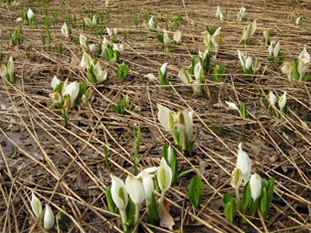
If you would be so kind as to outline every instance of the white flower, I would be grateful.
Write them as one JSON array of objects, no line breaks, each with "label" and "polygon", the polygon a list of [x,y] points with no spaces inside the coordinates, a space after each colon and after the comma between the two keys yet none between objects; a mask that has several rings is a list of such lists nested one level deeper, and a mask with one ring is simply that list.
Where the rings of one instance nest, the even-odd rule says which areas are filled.
[{"label": "white flower", "polygon": [[169,188],[170,188],[172,180],[172,171],[171,169],[166,162],[164,158],[162,158],[161,161],[159,169],[157,171],[157,179],[159,187],[162,193],[166,193]]},{"label": "white flower", "polygon": [[203,75],[203,71],[202,67],[201,62],[197,62],[197,63],[194,68],[194,73],[195,79],[199,82],[202,75]]},{"label": "white flower", "polygon": [[111,30],[107,27],[106,26],[106,30],[109,37],[110,39],[113,35],[113,31]]},{"label": "white flower", "polygon": [[217,18],[222,21],[223,19],[223,13],[221,11],[220,7],[218,6],[215,14],[216,18]]},{"label": "white flower", "polygon": [[281,68],[281,72],[284,74],[288,75],[289,80],[291,80],[292,65],[287,61],[285,61],[284,63],[283,61],[283,66]]},{"label": "white flower", "polygon": [[65,91],[63,95],[66,96],[64,95],[68,95],[70,96],[71,108],[74,104],[74,102],[77,97],[79,93],[80,86],[78,82],[76,81],[73,82],[66,86],[66,87]]},{"label": "white flower", "polygon": [[160,70],[163,77],[166,75],[167,71],[167,64],[169,63],[165,63],[161,66]]},{"label": "white flower", "polygon": [[79,40],[80,44],[84,49],[88,49],[89,48],[88,45],[88,40],[84,35],[80,34]]},{"label": "white flower", "polygon": [[231,110],[236,110],[240,112],[240,110],[236,104],[232,102],[225,101],[225,102]]},{"label": "white flower", "polygon": [[295,22],[296,25],[301,25],[302,16],[301,16],[297,18]]},{"label": "white flower", "polygon": [[102,70],[101,66],[100,65],[98,61],[94,67],[94,72],[98,81],[98,83],[100,83],[106,80],[108,75],[107,71],[106,70]]},{"label": "white flower", "polygon": [[1,63],[0,72],[0,76],[4,79],[6,79],[8,74],[6,65],[2,64]]},{"label": "white flower", "polygon": [[92,19],[92,25],[95,26],[97,24],[96,15],[94,15]]},{"label": "white flower", "polygon": [[253,174],[250,179],[250,184],[251,194],[253,201],[255,201],[261,196],[262,188],[262,178],[257,174]]},{"label": "white flower", "polygon": [[280,50],[280,42],[279,40],[275,47],[273,51],[273,53],[274,57],[278,57]]},{"label": "white flower", "polygon": [[217,50],[220,45],[221,41],[221,35],[220,30],[221,32],[221,27],[219,27],[219,29],[218,27],[212,36],[211,39],[212,44],[214,45],[216,50]]},{"label": "white flower", "polygon": [[299,75],[300,73],[299,79],[302,80],[309,68],[310,64],[310,56],[308,52],[307,51],[306,45],[305,44],[304,48],[300,54],[298,58],[298,69]]},{"label": "white flower", "polygon": [[280,109],[282,112],[284,108],[285,108],[287,100],[287,92],[283,92],[285,93],[279,98],[278,104],[280,108]]},{"label": "white flower", "polygon": [[171,43],[171,40],[167,31],[168,30],[163,29],[163,40],[164,44],[167,44]]},{"label": "white flower", "polygon": [[118,209],[123,212],[125,210],[128,203],[128,195],[127,190],[122,180],[115,176],[111,175],[110,175],[112,180],[111,191],[111,195],[114,202]]},{"label": "white flower", "polygon": [[124,49],[123,45],[122,43],[119,47],[117,44],[113,44],[113,50],[116,51],[117,51],[121,54],[122,54]]},{"label": "white flower", "polygon": [[269,94],[269,99],[270,105],[275,105],[276,101],[277,103],[277,98],[275,94],[274,96],[274,93],[270,91]]},{"label": "white flower", "polygon": [[245,65],[245,69],[250,70],[250,69],[252,66],[252,57],[247,57]]},{"label": "white flower", "polygon": [[86,68],[88,69],[91,65],[93,62],[93,61],[90,55],[85,52],[84,52],[81,60],[80,65],[82,68]]},{"label": "white flower", "polygon": [[269,42],[269,29],[267,29],[263,31],[264,44],[265,42],[266,46]]},{"label": "white flower", "polygon": [[106,0],[105,3],[105,7],[109,7],[109,0]]},{"label": "white flower", "polygon": [[242,66],[243,70],[245,69],[246,58],[245,57],[243,53],[241,52],[239,51],[241,50],[238,50],[238,54],[241,66]]},{"label": "white flower", "polygon": [[29,8],[27,14],[28,19],[31,20],[32,19],[34,15],[33,11]]},{"label": "white flower", "polygon": [[[153,177],[157,171],[159,167],[150,167],[143,170],[143,171],[152,176]],[[140,172],[136,177],[136,178],[141,179],[142,177],[142,172]]]},{"label": "white flower", "polygon": [[22,22],[22,17],[18,17],[16,20],[16,23],[18,23]]},{"label": "white flower", "polygon": [[175,32],[174,31],[173,38],[173,40],[177,43],[175,44],[180,44],[182,37],[182,31],[178,30]]},{"label": "white flower", "polygon": [[167,108],[159,104],[157,104],[158,110],[158,119],[161,124],[167,131],[171,132],[174,128],[174,123],[173,114],[170,109]]},{"label": "white flower", "polygon": [[193,111],[185,110],[182,112],[183,114],[185,125],[185,131],[187,139],[190,141],[193,139]]},{"label": "white flower", "polygon": [[242,142],[240,142],[238,151],[238,155],[236,167],[240,169],[242,173],[242,176],[244,184],[246,184],[248,181],[250,177],[251,171],[251,163],[250,159],[248,155],[244,150],[243,152],[242,146]]},{"label": "white flower", "polygon": [[89,44],[89,50],[92,54],[93,53],[96,51],[96,45],[95,44],[91,44],[90,46]]},{"label": "white flower", "polygon": [[245,7],[241,7],[237,16],[237,20],[240,22],[242,22],[242,21],[245,16]]},{"label": "white flower", "polygon": [[275,42],[273,41],[272,40],[268,48],[269,56],[273,56],[273,46]]},{"label": "white flower", "polygon": [[32,196],[31,205],[32,210],[37,218],[39,218],[42,212],[42,204],[39,199],[38,199],[34,193],[35,192],[32,192]]},{"label": "white flower", "polygon": [[255,20],[250,23],[249,23],[247,27],[245,27],[243,33],[240,43],[245,42],[256,32],[257,26],[257,20]]},{"label": "white flower", "polygon": [[13,77],[14,75],[14,64],[12,55],[11,55],[7,65],[7,71],[10,77]]},{"label": "white flower", "polygon": [[153,74],[151,73],[147,73],[149,74],[144,75],[144,77],[148,78],[148,81],[153,82],[157,81],[157,77]]},{"label": "white flower", "polygon": [[85,25],[87,26],[91,26],[92,24],[92,22],[90,18],[89,17],[85,17],[84,20]]},{"label": "white flower", "polygon": [[69,37],[69,31],[66,23],[64,23],[61,29],[62,34],[64,35],[67,40]]},{"label": "white flower", "polygon": [[191,76],[188,70],[181,69],[178,74],[178,76],[184,84],[190,84],[191,82]]},{"label": "white flower", "polygon": [[248,26],[249,34],[249,36],[255,35],[253,34],[256,32],[257,28],[257,20],[252,21]]},{"label": "white flower", "polygon": [[252,57],[248,56],[250,57],[246,57],[242,52],[239,51],[241,50],[238,50],[238,54],[241,66],[244,72],[246,70],[250,70],[250,69],[252,66]]},{"label": "white flower", "polygon": [[43,224],[45,229],[48,230],[52,229],[55,223],[55,219],[53,211],[52,211],[50,206],[47,204],[46,204],[44,217]]},{"label": "white flower", "polygon": [[54,75],[54,76],[51,82],[51,86],[53,89],[54,90],[57,86],[57,85],[61,83],[61,81],[57,78],[58,77]]},{"label": "white flower", "polygon": [[125,184],[126,188],[126,189],[131,199],[134,203],[136,205],[140,205],[145,199],[145,193],[143,184],[136,178],[130,175],[126,178]]},{"label": "white flower", "polygon": [[231,185],[234,189],[238,189],[240,186],[242,182],[242,173],[240,169],[236,167],[233,171],[232,174],[232,179],[230,185],[231,183]]},{"label": "white flower", "polygon": [[147,206],[151,201],[152,194],[154,193],[154,184],[152,178],[153,177],[144,170],[141,173],[142,181],[144,189],[146,201],[147,202]]},{"label": "white flower", "polygon": [[149,19],[148,24],[148,26],[150,30],[154,30],[156,27],[156,23],[153,16]]}]

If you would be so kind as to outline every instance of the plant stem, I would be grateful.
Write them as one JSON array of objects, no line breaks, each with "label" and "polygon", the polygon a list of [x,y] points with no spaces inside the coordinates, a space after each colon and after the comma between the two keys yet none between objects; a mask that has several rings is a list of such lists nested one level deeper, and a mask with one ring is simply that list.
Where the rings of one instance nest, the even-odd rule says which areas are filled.
[{"label": "plant stem", "polygon": [[126,222],[127,220],[126,211],[124,210],[121,211],[120,209],[120,214],[122,222],[122,224],[124,232],[127,232],[127,227]]},{"label": "plant stem", "polygon": [[240,201],[239,192],[239,188],[236,188],[235,190],[236,194],[237,203],[238,205]]},{"label": "plant stem", "polygon": [[136,204],[138,205],[135,205],[135,228],[133,232],[135,233],[138,232],[139,219],[140,211],[140,204]]},{"label": "plant stem", "polygon": [[163,205],[165,194],[165,192],[162,192],[161,195],[160,199],[158,201],[158,212],[160,216],[162,211]]}]

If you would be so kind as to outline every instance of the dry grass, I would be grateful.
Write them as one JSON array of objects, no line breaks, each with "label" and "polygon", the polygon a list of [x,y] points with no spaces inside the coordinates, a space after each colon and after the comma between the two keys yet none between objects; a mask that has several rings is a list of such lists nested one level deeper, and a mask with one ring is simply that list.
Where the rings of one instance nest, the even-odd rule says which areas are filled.
[{"label": "dry grass", "polygon": [[[204,182],[204,192],[200,210],[194,210],[187,199],[186,194],[191,175],[181,179],[175,187],[171,188],[167,196],[176,225],[174,229],[184,232],[196,231],[213,232],[307,232],[311,231],[311,129],[311,84],[303,82],[290,82],[280,71],[279,67],[267,62],[268,50],[262,43],[262,30],[270,27],[272,40],[281,40],[281,49],[290,61],[297,57],[304,45],[311,46],[310,1],[228,1],[184,1],[147,1],[112,1],[108,10],[104,1],[85,2],[72,0],[60,6],[60,0],[44,5],[36,2],[29,5],[23,1],[19,6],[0,6],[2,63],[13,54],[19,83],[12,85],[2,78],[0,89],[1,109],[0,182],[0,228],[4,232],[37,232],[40,227],[30,208],[31,189],[43,201],[49,203],[55,211],[65,205],[70,232],[94,232],[121,231],[117,220],[118,216],[108,212],[105,200],[105,187],[110,185],[110,173],[125,178],[126,174],[135,173],[130,157],[134,147],[133,131],[139,124],[142,128],[141,157],[140,169],[159,164],[162,144],[166,142],[173,142],[171,136],[160,127],[156,117],[156,104],[160,103],[175,109],[190,108],[194,110],[195,131],[197,135],[195,154],[190,158],[178,153],[181,171],[192,167]],[[61,79],[84,80],[86,75],[78,65],[83,51],[72,41],[65,41],[59,31],[67,14],[77,15],[79,25],[71,31],[77,37],[81,32],[97,44],[101,40],[89,29],[84,31],[80,26],[84,17],[93,10],[97,12],[109,13],[110,17],[104,21],[109,28],[118,27],[118,40],[125,44],[125,53],[120,59],[131,67],[129,76],[124,82],[114,76],[115,66],[102,58],[97,58],[109,71],[109,80],[98,86],[93,86],[93,95],[88,105],[82,108],[78,107],[71,111],[68,128],[64,127],[60,113],[49,109],[50,82],[54,74]],[[244,141],[244,146],[253,163],[253,170],[263,177],[274,177],[276,181],[275,195],[269,217],[266,222],[254,218],[247,225],[235,226],[227,222],[222,213],[222,195],[227,192],[233,194],[234,190],[229,185],[231,172],[235,166],[237,146],[240,141]],[[176,78],[179,69],[190,64],[192,55],[197,54],[197,49],[204,50],[201,34],[207,26],[221,26],[223,38],[219,55],[212,65],[221,64],[226,66],[226,75],[223,83],[214,83],[207,77],[203,96],[196,96]],[[181,26],[184,32],[182,44],[175,47],[171,53],[163,52],[155,34],[148,31],[143,27],[143,15],[148,12],[158,18],[181,14],[184,20]],[[288,113],[283,121],[273,118],[262,103],[259,91],[267,94],[272,90],[279,96],[288,91]],[[37,29],[30,29],[28,25],[23,26],[24,44],[20,46],[9,46],[10,32],[18,28],[14,20],[31,6],[39,22]],[[262,68],[253,82],[243,80],[238,63],[237,48],[261,59]],[[234,21],[239,8],[244,5],[247,10],[247,19],[258,19],[258,31],[247,46],[238,44],[245,22],[238,24]],[[159,66],[168,61],[169,79],[173,88],[167,92],[142,76],[148,73],[156,73]],[[41,44],[41,32],[44,27],[44,16],[45,8],[51,20],[53,8],[58,13],[56,26],[51,26],[52,37],[51,50]],[[116,115],[111,109],[123,93],[128,94],[137,109],[124,116]],[[250,119],[244,120],[224,105],[225,100],[246,104]],[[301,27],[294,26],[290,18],[294,16],[305,15],[307,20]],[[215,9],[219,4],[226,16],[223,22],[214,18]],[[142,229],[147,232],[160,232],[165,230],[142,222]],[[103,146],[108,146],[111,169],[105,168]],[[55,43],[63,43],[63,55],[58,54],[55,49]],[[135,16],[139,17],[139,26],[134,25]],[[123,38],[124,30],[128,30],[128,39]],[[160,20],[159,24],[163,29],[165,22]],[[142,33],[147,39],[142,40]]]}]

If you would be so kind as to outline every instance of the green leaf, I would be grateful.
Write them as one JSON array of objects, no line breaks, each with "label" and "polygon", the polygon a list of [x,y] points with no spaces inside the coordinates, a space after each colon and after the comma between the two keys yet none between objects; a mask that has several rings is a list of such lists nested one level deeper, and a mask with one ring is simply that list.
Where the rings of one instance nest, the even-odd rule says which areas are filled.
[{"label": "green leaf", "polygon": [[192,63],[190,68],[188,69],[190,70],[188,70],[191,75],[194,75],[194,68],[196,64],[200,61],[200,58],[198,56],[194,56],[192,59]]},{"label": "green leaf", "polygon": [[267,191],[266,187],[263,187],[262,190],[262,196],[260,202],[260,210],[264,217],[265,217],[268,209],[268,198]]},{"label": "green leaf", "polygon": [[199,203],[201,199],[203,192],[203,183],[200,178],[196,175],[192,178],[192,179],[189,186],[188,191],[188,196],[192,205],[196,208],[200,207],[199,206]]},{"label": "green leaf", "polygon": [[93,84],[96,84],[98,82],[97,77],[94,70],[94,65],[96,64],[92,64],[88,70],[88,77]]},{"label": "green leaf", "polygon": [[127,223],[128,226],[135,227],[135,205],[131,199],[132,198],[128,198],[128,204],[126,208],[127,221],[126,225]]},{"label": "green leaf", "polygon": [[235,200],[233,198],[233,200],[228,202],[225,204],[224,213],[225,217],[228,221],[232,223],[234,220],[237,212],[237,208]]},{"label": "green leaf", "polygon": [[118,212],[118,208],[117,207],[113,201],[111,193],[111,189],[112,188],[108,187],[106,189],[106,198],[108,206],[109,211],[113,213],[117,213]]},{"label": "green leaf", "polygon": [[157,202],[154,194],[152,192],[151,200],[150,204],[147,205],[147,222],[151,224],[153,224],[157,221],[159,220],[159,216],[157,208]]},{"label": "green leaf", "polygon": [[223,75],[225,70],[225,66],[219,65],[215,65],[217,66],[213,69],[212,80],[213,81],[218,82],[222,82],[223,80]]},{"label": "green leaf", "polygon": [[311,81],[311,76],[304,76],[304,81],[308,82]]},{"label": "green leaf", "polygon": [[158,34],[157,36],[158,40],[162,43],[164,43],[164,36],[162,34]]},{"label": "green leaf", "polygon": [[129,69],[128,65],[127,65],[123,63],[124,64],[121,64],[118,68],[116,72],[116,76],[124,80],[126,77],[128,73],[128,69]]},{"label": "green leaf", "polygon": [[223,203],[226,204],[230,202],[235,201],[233,197],[230,195],[225,193],[223,196]]},{"label": "green leaf", "polygon": [[292,68],[292,79],[295,80],[299,80],[299,75],[300,77],[298,70],[298,65],[299,63],[297,59],[295,60],[294,60]]},{"label": "green leaf", "polygon": [[53,91],[53,92],[58,93],[62,96],[62,88],[63,84],[61,83],[59,83],[55,88]]},{"label": "green leaf", "polygon": [[75,100],[75,105],[78,104],[80,100],[85,93],[87,89],[87,83],[85,82],[83,82],[79,84],[79,92],[77,98]]},{"label": "green leaf", "polygon": [[186,175],[189,173],[193,172],[195,170],[191,169],[187,169],[189,170],[183,171],[182,172],[178,174],[177,179],[177,180]]}]

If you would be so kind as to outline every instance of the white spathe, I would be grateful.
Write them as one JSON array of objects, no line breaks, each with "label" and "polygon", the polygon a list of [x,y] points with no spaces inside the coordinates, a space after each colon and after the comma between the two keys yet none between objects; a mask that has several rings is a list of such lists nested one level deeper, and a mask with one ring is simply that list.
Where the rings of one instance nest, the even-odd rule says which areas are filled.
[{"label": "white spathe", "polygon": [[79,83],[76,81],[73,82],[66,86],[66,88],[63,95],[66,96],[64,95],[69,95],[70,97],[70,104],[71,102],[70,106],[73,107],[75,99],[76,99],[79,93],[80,87]]},{"label": "white spathe", "polygon": [[218,19],[222,21],[223,19],[223,14],[220,8],[220,6],[218,6],[215,14],[216,18],[220,18]]},{"label": "white spathe", "polygon": [[83,68],[87,68],[86,69],[90,68],[90,67],[93,62],[93,61],[90,55],[85,52],[84,51],[82,58],[80,62],[80,66]]},{"label": "white spathe", "polygon": [[171,41],[171,40],[167,31],[168,30],[163,29],[163,41],[165,45],[166,43],[166,45],[172,42]]},{"label": "white spathe", "polygon": [[42,212],[42,204],[39,199],[38,199],[34,193],[35,192],[32,192],[32,196],[31,205],[32,210],[37,218],[39,218]]},{"label": "white spathe", "polygon": [[69,37],[69,32],[68,27],[66,23],[64,23],[61,29],[62,34],[64,35],[67,40]]},{"label": "white spathe", "polygon": [[145,196],[147,204],[149,204],[151,200],[152,195],[154,192],[154,185],[153,180],[151,175],[144,170],[140,173],[142,174],[141,176],[144,189],[145,193]]},{"label": "white spathe", "polygon": [[80,34],[79,40],[80,44],[84,49],[88,49],[88,41],[86,37],[84,35]]},{"label": "white spathe", "polygon": [[31,20],[34,16],[34,14],[31,8],[29,8],[27,14],[28,19]]},{"label": "white spathe", "polygon": [[98,82],[102,82],[106,80],[108,75],[107,71],[106,70],[102,70],[101,66],[100,65],[98,61],[94,67],[94,72],[98,81]]},{"label": "white spathe", "polygon": [[255,201],[261,196],[262,190],[262,178],[257,174],[253,174],[250,179],[250,186],[251,194],[253,201]]},{"label": "white spathe", "polygon": [[128,195],[127,190],[122,180],[119,178],[113,175],[110,175],[112,180],[111,191],[111,195],[113,200],[115,204],[121,212],[125,210],[128,203]]},{"label": "white spathe", "polygon": [[298,58],[298,71],[300,75],[300,81],[304,77],[309,68],[310,64],[310,56],[308,52],[307,53],[307,48],[305,44],[304,48],[300,54]]},{"label": "white spathe", "polygon": [[170,167],[168,165],[163,157],[162,157],[159,169],[157,171],[157,179],[159,187],[162,193],[166,193],[169,188],[170,188],[172,180],[172,171]]},{"label": "white spathe", "polygon": [[173,114],[170,109],[161,105],[162,104],[157,104],[158,110],[158,119],[160,123],[166,130],[170,132],[171,131],[174,129],[174,125],[172,121],[173,121]]},{"label": "white spathe", "polygon": [[243,152],[242,143],[243,142],[240,142],[238,151],[238,155],[236,167],[240,169],[242,173],[242,178],[245,185],[249,180],[251,172],[251,163],[250,159],[248,155],[244,150]]},{"label": "white spathe", "polygon": [[14,69],[15,69],[14,63],[12,55],[11,55],[9,60],[8,63],[7,67],[7,71],[11,78],[12,76],[13,78],[14,73]]},{"label": "white spathe", "polygon": [[55,223],[55,219],[54,214],[51,208],[48,204],[46,204],[44,217],[43,222],[44,227],[47,231],[48,230],[52,229]]},{"label": "white spathe", "polygon": [[180,44],[181,43],[182,35],[182,31],[178,30],[176,31],[175,31],[173,35],[173,40],[177,43],[175,44]]},{"label": "white spathe", "polygon": [[54,90],[57,86],[57,85],[61,83],[61,82],[57,77],[55,74],[51,82],[51,86],[53,89]]},{"label": "white spathe", "polygon": [[285,93],[279,98],[278,104],[280,108],[281,111],[285,108],[287,100],[287,92],[283,92]]},{"label": "white spathe", "polygon": [[232,102],[225,101],[225,102],[231,110],[236,110],[240,112],[240,110],[236,104]]},{"label": "white spathe", "polygon": [[161,71],[162,76],[164,77],[166,75],[167,69],[167,64],[169,63],[164,63],[161,67],[160,69]]},{"label": "white spathe", "polygon": [[274,93],[270,91],[269,94],[269,99],[270,105],[275,105],[276,101],[277,103],[277,98],[275,94],[274,96]]},{"label": "white spathe", "polygon": [[126,189],[131,199],[135,205],[140,205],[145,199],[145,193],[143,184],[136,178],[130,175],[127,176],[125,183]]},{"label": "white spathe", "polygon": [[188,70],[181,69],[178,74],[178,76],[184,84],[190,84],[191,82],[190,76],[191,78],[191,76]]}]

